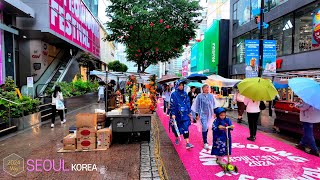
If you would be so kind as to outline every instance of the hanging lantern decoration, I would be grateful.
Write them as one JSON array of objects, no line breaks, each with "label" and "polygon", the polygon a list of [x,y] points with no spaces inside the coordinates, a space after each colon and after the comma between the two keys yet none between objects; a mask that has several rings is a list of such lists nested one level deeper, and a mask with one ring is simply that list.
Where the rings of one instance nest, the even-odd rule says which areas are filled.
[{"label": "hanging lantern decoration", "polygon": [[137,57],[140,55],[136,54],[134,55]]},{"label": "hanging lantern decoration", "polygon": [[153,27],[154,25],[153,21],[152,23],[151,21],[150,26]]},{"label": "hanging lantern decoration", "polygon": [[124,37],[127,39],[130,37],[126,36]]},{"label": "hanging lantern decoration", "polygon": [[158,44],[158,42],[155,42],[155,44]]},{"label": "hanging lantern decoration", "polygon": [[187,28],[188,26],[188,24],[184,24],[184,28]]},{"label": "hanging lantern decoration", "polygon": [[160,24],[163,23],[163,19],[160,19],[159,22]]},{"label": "hanging lantern decoration", "polygon": [[156,47],[156,51],[160,50],[158,49],[160,48]]},{"label": "hanging lantern decoration", "polygon": [[201,39],[198,39],[195,41],[200,42],[201,42]]},{"label": "hanging lantern decoration", "polygon": [[169,29],[170,27],[170,25],[166,25],[166,29]]},{"label": "hanging lantern decoration", "polygon": [[188,40],[192,40],[193,38],[192,37]]},{"label": "hanging lantern decoration", "polygon": [[130,29],[133,29],[133,27],[134,26],[130,25]]},{"label": "hanging lantern decoration", "polygon": [[137,52],[141,52],[139,48],[137,51]]}]

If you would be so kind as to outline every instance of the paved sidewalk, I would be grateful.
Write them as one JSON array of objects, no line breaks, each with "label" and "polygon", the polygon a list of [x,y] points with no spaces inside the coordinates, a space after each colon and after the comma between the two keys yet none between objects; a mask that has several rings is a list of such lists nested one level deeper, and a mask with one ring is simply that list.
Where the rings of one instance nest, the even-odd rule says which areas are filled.
[{"label": "paved sidewalk", "polygon": [[63,137],[68,134],[68,129],[70,126],[75,124],[75,115],[80,112],[92,113],[97,108],[103,108],[103,104],[92,104],[67,114],[67,121],[66,125],[59,125],[60,121],[58,120],[54,129],[50,129],[50,124],[43,125],[40,127],[36,127],[1,141],[0,142],[0,152],[1,166],[3,163],[3,159],[9,155],[15,153],[25,159],[25,164],[28,159],[36,160],[37,159],[45,160],[46,159],[58,161],[62,158],[65,162],[65,166],[68,167],[72,164],[80,164],[84,163],[89,164],[96,164],[101,171],[95,172],[56,172],[52,171],[48,172],[24,172],[20,174],[15,178],[6,173],[2,170],[0,173],[0,179],[48,179],[99,179],[108,179],[113,180],[117,179],[121,180],[132,179],[140,179],[140,143],[132,144],[113,144],[110,149],[105,151],[89,152],[67,153],[56,153],[63,146],[62,141]]}]

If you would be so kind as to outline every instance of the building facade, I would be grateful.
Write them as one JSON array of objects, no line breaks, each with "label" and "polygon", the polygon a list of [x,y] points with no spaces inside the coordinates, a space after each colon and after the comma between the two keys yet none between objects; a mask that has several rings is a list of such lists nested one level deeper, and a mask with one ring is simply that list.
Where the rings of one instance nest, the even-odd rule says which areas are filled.
[{"label": "building facade", "polygon": [[[273,40],[277,41],[276,49],[277,51],[277,72],[303,71],[307,71],[311,69],[320,69],[319,57],[320,53],[320,2],[317,0],[265,0],[265,22],[269,24],[268,28],[264,30],[264,39]],[[259,39],[259,31],[253,17],[252,10],[260,7],[259,0],[231,0],[230,12],[231,16],[230,27],[230,41],[229,54],[233,54],[229,59],[230,68],[229,66],[229,72],[233,78],[244,78],[245,72],[245,46],[244,41],[250,39]]]},{"label": "building facade", "polygon": [[33,19],[35,18],[35,11],[31,7],[26,4],[22,2],[17,4],[15,0],[5,0],[0,2],[0,84],[4,83],[6,78],[10,78],[15,80],[15,82],[19,81],[19,49],[19,42],[18,44],[19,36],[19,31],[17,27],[17,18],[22,17]]}]

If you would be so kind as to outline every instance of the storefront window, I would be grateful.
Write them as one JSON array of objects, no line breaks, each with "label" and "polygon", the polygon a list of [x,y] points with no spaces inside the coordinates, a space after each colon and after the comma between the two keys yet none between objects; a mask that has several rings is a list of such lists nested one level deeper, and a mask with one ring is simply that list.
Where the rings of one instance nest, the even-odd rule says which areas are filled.
[{"label": "storefront window", "polygon": [[272,40],[276,40],[277,42],[277,55],[279,56],[283,55],[283,23],[283,18],[281,18],[277,20],[270,23],[270,34],[268,38],[268,39]]},{"label": "storefront window", "polygon": [[296,15],[295,24],[295,33],[294,52],[297,53],[319,48],[320,40],[319,41],[315,39],[313,41],[313,34],[316,34],[314,26],[315,24],[316,26],[317,22],[313,22],[313,19],[317,19],[315,17],[318,13],[320,17],[319,8],[320,8],[318,3],[314,3],[314,4],[308,6],[296,12],[295,17]]},{"label": "storefront window", "polygon": [[293,14],[291,14],[289,15],[284,17],[283,22],[282,30],[283,32],[283,55],[292,54],[292,50],[293,36],[293,22],[294,22],[293,18]]},{"label": "storefront window", "polygon": [[236,44],[237,58],[236,56],[237,60],[237,63],[244,63],[245,61],[245,40],[250,39],[250,33],[247,33],[241,36],[236,39]]},{"label": "storefront window", "polygon": [[249,0],[239,0],[237,4],[238,4],[237,11],[238,9],[237,13],[237,17],[239,21],[239,24],[240,26],[245,24],[249,22],[250,22],[251,14],[251,1]]},{"label": "storefront window", "polygon": [[265,8],[266,6],[268,10],[270,10],[288,1],[289,0],[265,0]]}]

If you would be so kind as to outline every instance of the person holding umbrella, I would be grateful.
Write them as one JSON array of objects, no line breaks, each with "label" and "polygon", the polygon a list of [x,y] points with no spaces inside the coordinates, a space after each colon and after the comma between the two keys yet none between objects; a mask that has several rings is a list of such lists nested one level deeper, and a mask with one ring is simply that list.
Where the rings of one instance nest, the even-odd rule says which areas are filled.
[{"label": "person holding umbrella", "polygon": [[164,113],[168,115],[167,116],[169,115],[169,111],[170,99],[171,94],[170,87],[166,84],[164,84],[164,91],[162,96],[164,101]]},{"label": "person holding umbrella", "polygon": [[304,102],[299,103],[301,104],[296,105],[300,110],[300,120],[303,124],[303,136],[299,144],[296,145],[297,148],[304,151],[307,151],[305,150],[307,146],[311,149],[309,153],[316,156],[320,157],[319,153],[319,149],[317,147],[314,136],[313,131],[313,127],[315,123],[320,123],[320,110],[317,109]]},{"label": "person holding umbrella", "polygon": [[[186,149],[189,149],[194,147],[189,141],[189,127],[191,124],[192,116],[191,111],[190,100],[187,94],[184,90],[184,82],[180,81],[178,81],[175,87],[175,91],[171,94],[170,105],[170,110],[172,117],[173,120],[176,120],[178,128],[180,134],[183,134],[183,136],[186,142]],[[172,121],[172,130],[174,133],[176,137],[176,145],[180,144],[179,143],[179,139],[178,134],[176,131]]]},{"label": "person holding umbrella", "polygon": [[257,127],[258,120],[260,115],[260,101],[254,101],[250,99],[245,97],[244,100],[244,104],[246,105],[246,109],[248,118],[248,122],[250,131],[250,137],[246,138],[248,139],[246,140],[255,141],[256,137]]},{"label": "person holding umbrella", "polygon": [[300,120],[303,125],[303,136],[300,142],[296,147],[304,151],[307,146],[311,149],[309,153],[318,157],[319,157],[319,150],[316,145],[313,132],[313,128],[314,124],[320,122],[320,100],[319,102],[320,96],[319,92],[320,90],[320,84],[312,79],[304,78],[293,78],[288,81],[289,85],[296,95],[298,95],[302,100],[302,102],[296,106],[300,109]]},{"label": "person holding umbrella", "polygon": [[244,100],[244,104],[247,106],[246,109],[248,116],[248,120],[250,132],[250,137],[246,138],[251,141],[255,141],[256,137],[257,129],[257,125],[260,114],[260,111],[265,109],[266,107],[263,101],[269,101],[273,100],[278,93],[278,92],[275,88],[270,79],[265,79],[261,78],[257,77],[259,78],[249,78],[245,79],[238,84],[237,86],[241,95],[245,96]]}]

